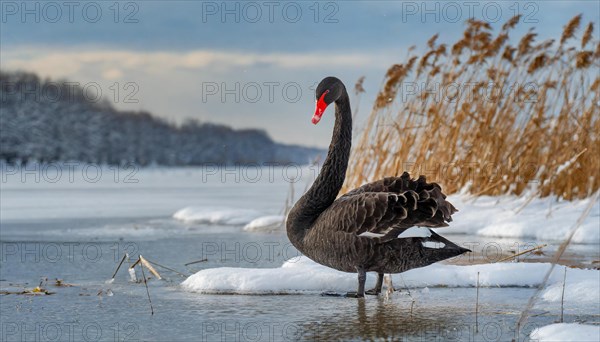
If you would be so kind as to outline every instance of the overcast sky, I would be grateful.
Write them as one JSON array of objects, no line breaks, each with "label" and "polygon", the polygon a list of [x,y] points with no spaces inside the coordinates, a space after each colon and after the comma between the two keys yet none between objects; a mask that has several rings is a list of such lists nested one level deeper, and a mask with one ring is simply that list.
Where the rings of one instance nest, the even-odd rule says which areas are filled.
[{"label": "overcast sky", "polygon": [[516,13],[522,13],[524,21],[517,33],[535,27],[541,38],[560,36],[564,24],[576,14],[583,13],[585,22],[596,22],[595,38],[599,38],[600,6],[598,1],[496,1],[492,2],[414,1],[296,1],[292,2],[186,1],[122,1],[115,5],[115,1],[71,2],[9,1],[1,0],[0,5],[0,69],[33,71],[45,77],[63,78],[102,92],[103,97],[122,109],[143,109],[174,122],[181,122],[187,118],[227,124],[236,128],[249,127],[264,128],[276,141],[326,147],[329,141],[333,122],[333,112],[329,110],[316,128],[310,122],[314,109],[314,86],[323,77],[333,75],[342,79],[350,90],[359,76],[366,76],[366,94],[361,100],[360,114],[367,114],[388,66],[404,59],[408,46],[423,47],[430,36],[439,32],[438,42],[453,42],[463,33],[465,20],[472,16],[501,25]]}]

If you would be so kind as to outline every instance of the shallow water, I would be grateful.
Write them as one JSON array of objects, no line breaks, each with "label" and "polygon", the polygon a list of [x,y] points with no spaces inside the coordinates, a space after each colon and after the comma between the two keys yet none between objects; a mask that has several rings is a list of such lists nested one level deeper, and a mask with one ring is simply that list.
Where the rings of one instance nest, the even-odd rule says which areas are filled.
[{"label": "shallow water", "polygon": [[[175,211],[188,205],[251,209],[270,214],[279,214],[289,190],[285,177],[263,178],[253,183],[212,175],[212,180],[203,169],[142,170],[136,176],[140,182],[121,184],[105,178],[93,184],[83,181],[50,183],[21,182],[20,178],[3,178],[1,194],[0,265],[0,289],[11,294],[0,295],[1,341],[34,340],[38,341],[121,340],[160,341],[168,340],[239,341],[335,340],[474,341],[508,341],[516,337],[523,341],[533,328],[555,322],[560,316],[560,304],[539,301],[528,324],[516,335],[515,323],[534,290],[530,288],[479,288],[479,313],[475,316],[476,288],[433,288],[402,290],[388,297],[368,297],[363,300],[321,296],[316,294],[254,296],[232,295],[210,295],[186,292],[179,285],[186,277],[156,266],[165,280],[149,279],[148,285],[153,311],[152,315],[144,284],[131,282],[124,265],[112,283],[107,283],[126,250],[132,257],[141,254],[149,260],[188,275],[205,268],[229,266],[236,267],[278,267],[286,260],[297,255],[284,233],[248,233],[240,227],[182,223],[170,218]],[[516,249],[522,250],[541,242],[524,239],[496,239],[459,235],[447,235],[451,240],[474,247],[474,256],[456,262],[465,263],[493,262]],[[597,323],[600,319],[600,307],[566,305],[565,320]],[[573,264],[598,260],[598,245],[571,245],[568,251]],[[38,286],[40,282],[53,295],[24,295],[15,293]],[[551,241],[545,255],[521,257],[525,261],[545,260],[558,245]],[[73,286],[53,286],[55,277]],[[304,186],[304,179],[296,184],[296,192],[301,192]],[[203,259],[207,261],[185,265]]]}]

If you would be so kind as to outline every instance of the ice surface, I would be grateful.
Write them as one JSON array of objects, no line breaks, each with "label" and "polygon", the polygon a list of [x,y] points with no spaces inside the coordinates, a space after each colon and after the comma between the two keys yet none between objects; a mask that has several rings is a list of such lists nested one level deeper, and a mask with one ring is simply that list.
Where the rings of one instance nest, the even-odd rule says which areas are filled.
[{"label": "ice surface", "polygon": [[[258,218],[265,216],[263,220],[253,223],[249,231],[259,230],[258,223],[267,223],[266,215],[274,215],[279,212],[289,190],[289,179],[282,176],[286,168],[279,168],[273,171],[274,178],[262,177],[259,182],[224,182],[220,174],[211,175],[203,168],[142,168],[132,178],[136,182],[125,182],[125,176],[129,176],[131,170],[123,170],[117,174],[113,168],[103,167],[101,179],[97,182],[84,181],[81,169],[75,170],[72,181],[67,168],[59,182],[44,181],[44,174],[3,174],[7,181],[2,183],[0,214],[4,237],[13,232],[13,227],[8,224],[88,219],[107,219],[140,217],[161,219],[172,217],[184,222],[243,226]],[[459,209],[449,227],[437,230],[441,235],[454,234],[465,234],[473,236],[513,238],[532,238],[542,241],[562,241],[589,203],[589,199],[568,202],[552,197],[533,199],[526,207],[527,196],[473,197],[463,193],[449,196],[449,200]],[[596,202],[591,212],[574,235],[572,243],[589,244],[600,244],[600,202]],[[158,227],[143,224],[138,227],[118,227],[111,224],[94,231],[101,235],[106,234],[123,236],[140,237],[163,235],[170,232]],[[95,236],[93,232],[76,233],[74,229],[70,234]],[[23,234],[23,229],[14,228],[14,233]],[[304,172],[305,177],[313,173]]]},{"label": "ice surface", "polygon": [[[5,223],[26,223],[34,220],[42,222],[77,219],[152,218],[162,218],[171,217],[177,210],[190,206],[206,208],[250,209],[260,211],[261,215],[274,214],[280,211],[290,188],[289,179],[284,177],[286,168],[262,169],[263,176],[255,182],[236,181],[239,177],[242,181],[247,168],[237,168],[234,174],[225,174],[226,171],[214,173],[214,169],[202,167],[147,167],[136,170],[102,166],[100,180],[92,182],[87,181],[82,168],[77,168],[71,173],[67,167],[62,168],[62,177],[56,182],[45,181],[50,176],[42,172],[22,171],[15,174],[7,174],[0,170],[3,179],[1,192],[0,221],[3,226],[3,236],[5,232]],[[304,178],[298,178],[303,180],[310,174],[302,168]]]},{"label": "ice surface", "polygon": [[576,342],[593,341],[595,342],[600,341],[600,326],[596,325],[589,325],[574,323],[559,323],[555,324],[552,324],[535,329],[530,335],[531,339],[541,342],[550,341],[571,341]]}]

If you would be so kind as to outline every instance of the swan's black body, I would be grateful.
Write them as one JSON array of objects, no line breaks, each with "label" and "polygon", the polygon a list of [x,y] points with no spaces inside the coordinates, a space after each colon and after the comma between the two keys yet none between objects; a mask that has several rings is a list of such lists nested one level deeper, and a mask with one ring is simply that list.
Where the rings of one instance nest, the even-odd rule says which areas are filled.
[{"label": "swan's black body", "polygon": [[[391,177],[364,185],[336,199],[344,181],[351,149],[352,119],[348,95],[342,82],[335,77],[326,77],[319,85],[316,91],[317,99],[322,98],[328,104],[335,102],[335,125],[329,151],[320,173],[312,186],[290,211],[286,223],[288,236],[293,245],[306,256],[323,265],[345,272],[358,272],[359,284],[356,296],[361,298],[364,294],[365,272],[375,271],[379,274],[376,288],[366,293],[378,294],[381,290],[381,283],[384,273],[397,273],[424,266],[470,251],[460,247],[431,231],[430,237],[397,238],[400,233],[412,226],[445,227],[456,209],[449,203],[437,183],[427,183],[424,177],[412,181],[406,172],[400,177]],[[423,246],[424,241],[443,244],[443,248],[430,248]]]}]

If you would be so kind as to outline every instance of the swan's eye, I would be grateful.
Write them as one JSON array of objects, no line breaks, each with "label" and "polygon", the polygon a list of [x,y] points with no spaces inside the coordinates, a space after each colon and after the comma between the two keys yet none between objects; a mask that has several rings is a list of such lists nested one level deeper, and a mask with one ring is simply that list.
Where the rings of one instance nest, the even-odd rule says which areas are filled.
[{"label": "swan's eye", "polygon": [[317,102],[321,100],[324,100],[324,98],[326,95],[327,94],[331,91],[328,90],[325,90],[321,95],[319,98],[319,99],[316,100]]}]

